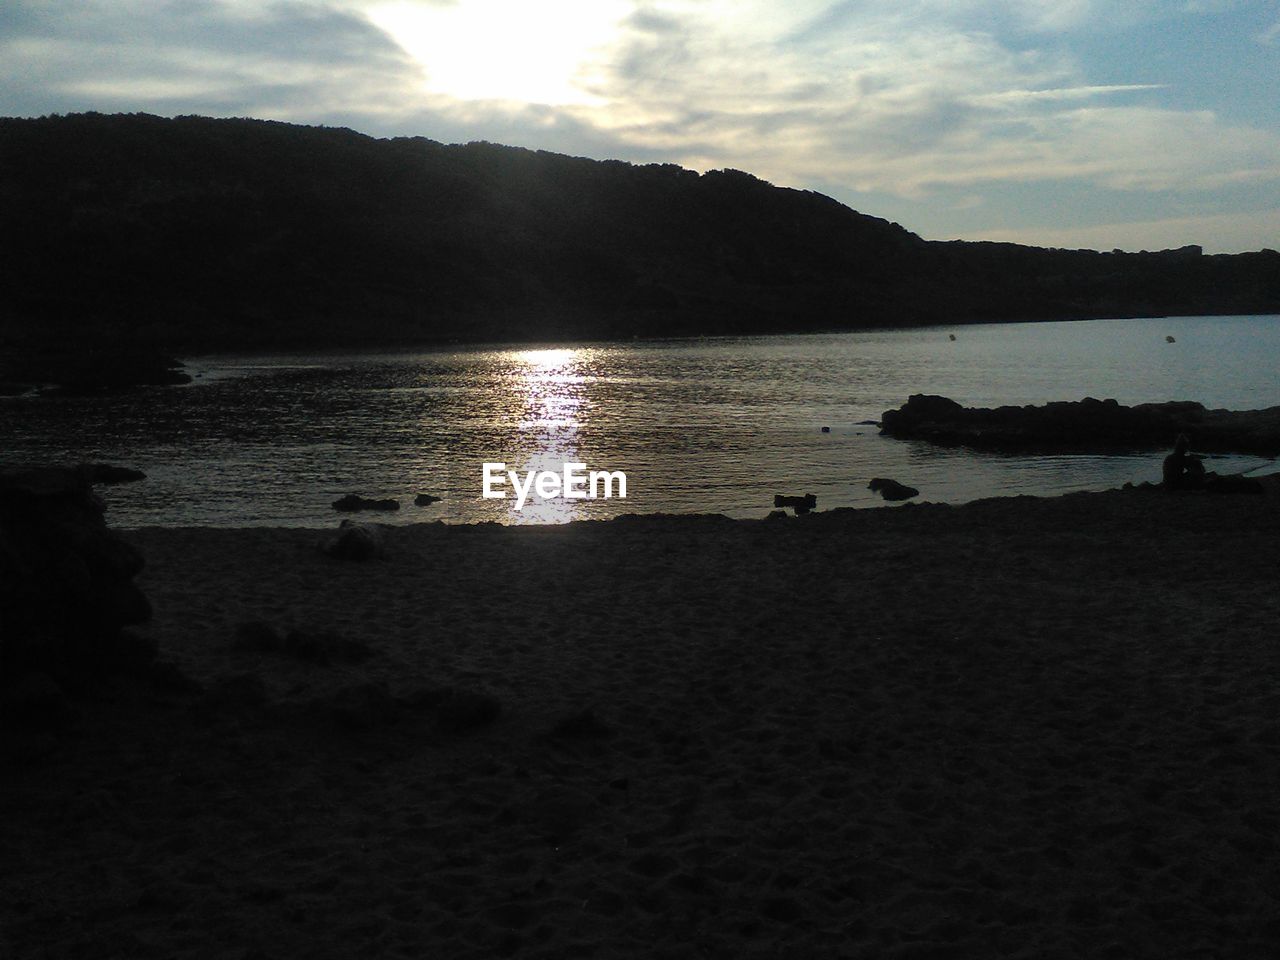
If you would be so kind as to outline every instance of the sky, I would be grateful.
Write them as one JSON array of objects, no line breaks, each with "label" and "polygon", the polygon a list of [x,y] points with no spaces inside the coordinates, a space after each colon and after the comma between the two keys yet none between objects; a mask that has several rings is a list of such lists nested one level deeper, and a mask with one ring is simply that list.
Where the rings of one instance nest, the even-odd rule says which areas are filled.
[{"label": "sky", "polygon": [[422,136],[445,142],[490,141],[597,158],[745,170],[778,185],[820,191],[863,212],[895,221],[927,238],[1008,240],[1046,246],[1139,250],[1200,244],[1208,253],[1280,248],[1280,2],[1273,0],[661,0],[5,0],[0,7],[0,116],[30,116],[87,111],[246,116],[347,127],[375,136]]}]

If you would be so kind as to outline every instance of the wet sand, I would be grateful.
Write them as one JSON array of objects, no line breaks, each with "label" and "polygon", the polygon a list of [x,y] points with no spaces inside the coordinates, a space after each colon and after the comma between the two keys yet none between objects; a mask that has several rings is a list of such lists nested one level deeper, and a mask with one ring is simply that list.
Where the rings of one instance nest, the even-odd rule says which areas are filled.
[{"label": "wet sand", "polygon": [[[126,535],[148,558],[141,584],[156,608],[148,633],[202,691],[154,691],[118,681],[78,706],[82,716],[59,749],[37,764],[10,764],[0,779],[0,954],[18,957],[930,957],[1271,957],[1280,937],[1280,538],[1280,496],[1259,497],[1115,493],[826,513],[776,522],[657,516],[544,528],[421,526],[387,529],[384,557],[345,564],[321,554],[316,530],[137,530]],[[349,640],[329,658],[236,645],[237,625],[251,621]],[[441,689],[482,693],[502,706],[498,717],[446,714]]]}]

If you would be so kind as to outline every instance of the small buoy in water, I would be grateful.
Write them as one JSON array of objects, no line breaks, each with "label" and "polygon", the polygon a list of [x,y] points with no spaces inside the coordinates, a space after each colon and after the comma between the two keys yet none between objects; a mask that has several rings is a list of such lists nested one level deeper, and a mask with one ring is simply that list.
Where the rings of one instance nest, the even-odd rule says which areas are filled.
[{"label": "small buoy in water", "polygon": [[830,433],[830,429],[832,429],[828,426],[824,426],[820,429],[822,433]]},{"label": "small buoy in water", "polygon": [[1175,338],[1171,335],[1166,335],[1166,343],[1174,343],[1176,342]]}]

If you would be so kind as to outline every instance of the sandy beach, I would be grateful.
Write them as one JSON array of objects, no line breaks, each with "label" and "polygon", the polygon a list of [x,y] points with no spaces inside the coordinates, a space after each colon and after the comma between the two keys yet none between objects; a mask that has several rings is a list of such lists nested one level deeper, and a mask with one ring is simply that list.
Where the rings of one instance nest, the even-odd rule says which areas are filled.
[{"label": "sandy beach", "polygon": [[[348,564],[324,555],[317,530],[143,529],[124,533],[148,562],[138,582],[155,608],[145,632],[194,685],[157,688],[116,680],[74,703],[79,716],[51,753],[31,761],[6,760],[0,778],[0,956],[19,958],[681,957],[1272,958],[1280,941],[1280,590],[1280,496],[1177,495],[1140,491],[829,512],[777,521],[655,516],[548,527],[422,525],[387,529],[382,557]],[[271,647],[292,629],[304,639]]]}]

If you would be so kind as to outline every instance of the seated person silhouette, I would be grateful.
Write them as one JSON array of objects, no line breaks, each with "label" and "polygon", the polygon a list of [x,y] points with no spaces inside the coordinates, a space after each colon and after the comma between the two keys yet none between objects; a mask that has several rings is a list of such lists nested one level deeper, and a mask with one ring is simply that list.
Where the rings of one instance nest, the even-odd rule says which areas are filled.
[{"label": "seated person silhouette", "polygon": [[1164,459],[1163,466],[1163,486],[1167,489],[1173,490],[1202,488],[1206,485],[1207,477],[1202,458],[1189,452],[1189,440],[1185,434],[1179,434],[1173,452]]}]

